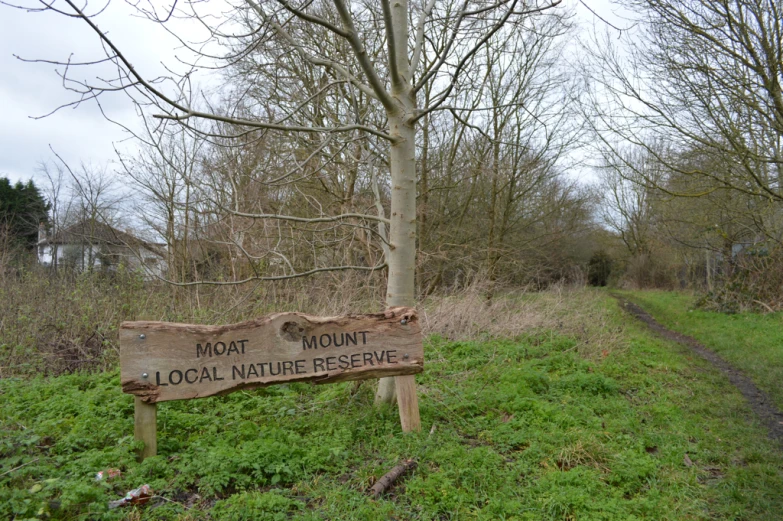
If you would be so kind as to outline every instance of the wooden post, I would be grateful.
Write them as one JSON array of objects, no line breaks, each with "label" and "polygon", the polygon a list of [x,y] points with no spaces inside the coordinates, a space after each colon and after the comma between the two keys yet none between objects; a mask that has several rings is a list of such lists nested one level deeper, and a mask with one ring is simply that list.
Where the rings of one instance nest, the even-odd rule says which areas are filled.
[{"label": "wooden post", "polygon": [[135,395],[135,413],[134,436],[136,440],[142,441],[144,445],[137,455],[140,462],[146,458],[157,454],[157,442],[156,438],[157,422],[157,407],[155,403],[150,404],[146,403],[139,397]]},{"label": "wooden post", "polygon": [[415,380],[414,375],[395,376],[398,406],[401,424],[403,432],[421,431],[421,426]]}]

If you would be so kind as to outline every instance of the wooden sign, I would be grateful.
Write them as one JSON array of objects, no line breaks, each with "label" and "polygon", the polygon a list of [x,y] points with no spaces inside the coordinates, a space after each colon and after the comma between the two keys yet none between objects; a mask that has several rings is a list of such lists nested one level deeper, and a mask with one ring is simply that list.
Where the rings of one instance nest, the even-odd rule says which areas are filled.
[{"label": "wooden sign", "polygon": [[280,313],[241,323],[223,326],[196,325],[159,322],[123,322],[120,327],[120,357],[122,390],[136,397],[136,438],[146,442],[142,458],[156,453],[156,415],[154,404],[165,401],[198,398],[229,393],[238,390],[296,381],[311,381],[319,384],[397,375],[398,402],[403,430],[419,430],[419,419],[414,380],[411,375],[423,371],[423,347],[418,317],[414,308],[389,308],[384,313],[333,317],[318,317],[297,313]]},{"label": "wooden sign", "polygon": [[147,403],[198,398],[229,393],[237,390],[298,381],[325,383],[419,373],[423,370],[423,352],[420,328],[415,310],[408,308],[391,308],[384,313],[335,317],[317,317],[296,313],[280,313],[242,323],[224,326],[212,326],[154,322],[123,322],[120,329],[120,351],[122,391],[137,396]]}]

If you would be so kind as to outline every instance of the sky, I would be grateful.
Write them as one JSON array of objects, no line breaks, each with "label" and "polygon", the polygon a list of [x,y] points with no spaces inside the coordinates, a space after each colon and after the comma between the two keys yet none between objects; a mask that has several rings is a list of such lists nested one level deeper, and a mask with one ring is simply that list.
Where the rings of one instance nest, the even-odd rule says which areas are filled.
[{"label": "sky", "polygon": [[[55,152],[73,167],[82,162],[101,164],[115,159],[115,147],[123,149],[134,146],[120,126],[107,121],[94,101],[88,101],[76,107],[66,107],[44,118],[40,118],[62,105],[77,100],[78,95],[65,89],[57,72],[65,67],[44,63],[26,63],[18,58],[58,61],[91,61],[104,56],[97,37],[83,21],[70,19],[52,12],[31,12],[0,5],[0,99],[4,123],[0,128],[0,176],[7,176],[13,181],[37,178],[36,171],[41,161],[53,161]],[[139,19],[125,2],[113,0],[97,20],[99,27],[106,30],[135,66],[148,77],[164,73],[162,63],[175,64],[177,42],[150,22]],[[134,106],[124,93],[113,93],[101,97],[101,105],[108,116],[135,129],[141,128]],[[92,67],[74,71],[73,77],[86,78],[112,74],[110,70]],[[22,0],[26,6],[36,6],[35,0]]]},{"label": "sky", "polygon": [[[0,127],[0,177],[7,177],[13,181],[42,180],[37,172],[40,162],[55,161],[54,151],[73,168],[81,162],[96,164],[111,162],[116,158],[115,147],[129,152],[135,145],[120,127],[106,120],[94,102],[86,102],[75,108],[64,108],[44,118],[36,119],[77,98],[75,94],[66,90],[56,72],[64,67],[43,63],[25,63],[17,58],[66,61],[73,52],[73,60],[93,60],[103,56],[97,36],[82,22],[49,12],[31,12],[0,5],[0,79],[0,104],[3,123]],[[162,63],[176,65],[176,58],[184,52],[173,38],[148,21],[139,19],[124,1],[112,0],[105,11],[97,18],[98,27],[109,32],[111,38],[146,77],[164,73]],[[132,103],[122,92],[102,97],[102,107],[110,117],[134,129],[140,129],[140,124]],[[615,22],[609,0],[584,0],[601,16]],[[575,6],[581,24],[602,23],[576,0],[568,0]],[[85,70],[76,72],[76,76],[91,77],[111,71]],[[34,0],[16,0],[26,7],[41,5]],[[185,31],[195,34],[197,29],[185,26]]]}]

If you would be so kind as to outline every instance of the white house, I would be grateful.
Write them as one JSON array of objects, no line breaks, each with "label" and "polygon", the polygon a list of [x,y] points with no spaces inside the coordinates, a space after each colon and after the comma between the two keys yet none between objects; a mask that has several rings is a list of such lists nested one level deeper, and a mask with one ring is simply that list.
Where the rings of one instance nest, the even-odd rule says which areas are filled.
[{"label": "white house", "polygon": [[165,245],[145,241],[129,233],[118,230],[108,225],[93,220],[84,220],[60,230],[49,237],[43,225],[39,229],[39,240],[37,245],[38,261],[41,265],[82,271],[90,269],[113,271],[122,266],[130,270],[138,270],[143,272],[146,278],[152,279],[165,276],[166,268],[166,254]]}]

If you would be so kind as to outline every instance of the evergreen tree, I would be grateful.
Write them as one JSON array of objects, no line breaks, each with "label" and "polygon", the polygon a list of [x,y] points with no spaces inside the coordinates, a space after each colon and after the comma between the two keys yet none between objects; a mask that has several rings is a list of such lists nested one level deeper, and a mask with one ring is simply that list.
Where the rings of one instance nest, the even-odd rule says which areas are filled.
[{"label": "evergreen tree", "polygon": [[34,248],[38,239],[38,230],[41,223],[48,228],[49,220],[48,214],[50,206],[32,180],[26,183],[18,182],[12,185],[8,178],[0,178],[0,226],[7,229],[11,236],[13,242],[29,250]]}]

